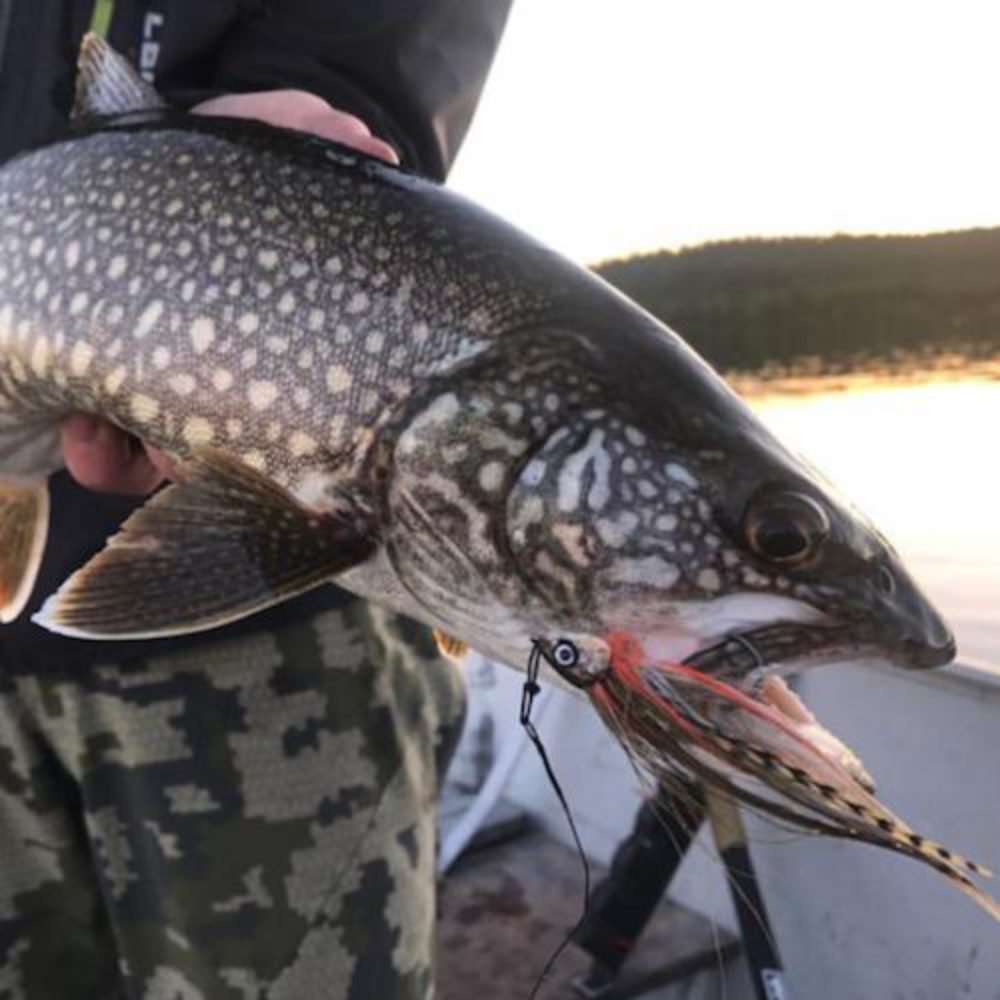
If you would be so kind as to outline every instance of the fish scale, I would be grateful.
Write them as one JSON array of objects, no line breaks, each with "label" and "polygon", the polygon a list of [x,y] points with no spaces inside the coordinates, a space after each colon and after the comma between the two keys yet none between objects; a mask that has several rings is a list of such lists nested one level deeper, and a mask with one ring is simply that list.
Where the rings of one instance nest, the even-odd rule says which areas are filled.
[{"label": "fish scale", "polygon": [[[74,411],[97,415],[163,450],[173,462],[175,480],[142,505],[100,551],[47,598],[33,621],[52,631],[87,640],[162,637],[209,629],[332,582],[435,628],[452,656],[468,646],[517,668],[542,647],[571,653],[603,718],[644,767],[662,779],[686,767],[748,803],[815,831],[863,838],[933,863],[996,916],[986,896],[965,884],[964,860],[912,835],[860,791],[868,778],[855,756],[812,718],[775,672],[866,657],[911,670],[944,665],[955,655],[954,638],[885,540],[818,472],[783,446],[714,372],[677,335],[594,276],[469,202],[413,175],[316,137],[241,120],[202,118],[172,110],[123,60],[92,35],[84,41],[72,136],[0,166],[0,622],[12,621],[28,604],[48,534],[47,476],[60,467],[59,420]],[[709,691],[726,680],[725,734],[755,748],[742,769],[777,793],[771,799],[729,780],[736,747],[684,721],[691,697],[675,683],[642,692],[642,669],[680,662]],[[629,636],[628,664],[616,654],[616,636]]]}]

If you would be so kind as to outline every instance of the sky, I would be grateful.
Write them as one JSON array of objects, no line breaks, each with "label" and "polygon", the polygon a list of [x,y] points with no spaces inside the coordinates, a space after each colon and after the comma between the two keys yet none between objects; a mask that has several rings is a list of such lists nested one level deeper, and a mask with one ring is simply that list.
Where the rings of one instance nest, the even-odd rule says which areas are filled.
[{"label": "sky", "polygon": [[842,0],[836,4],[811,0],[517,0],[476,119],[449,184],[583,264],[638,252],[743,236],[883,232],[922,232],[1000,224],[1000,3],[965,0]]}]

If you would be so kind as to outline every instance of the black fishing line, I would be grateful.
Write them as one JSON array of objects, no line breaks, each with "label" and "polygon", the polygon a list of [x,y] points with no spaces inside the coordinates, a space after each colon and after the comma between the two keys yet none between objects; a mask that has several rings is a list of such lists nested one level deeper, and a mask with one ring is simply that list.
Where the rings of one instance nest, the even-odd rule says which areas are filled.
[{"label": "black fishing line", "polygon": [[[538,680],[540,666],[543,659],[558,671],[563,664],[554,662],[541,640],[532,640],[532,648],[526,668],[526,679],[523,687],[519,718],[520,723],[537,750],[546,773],[568,822],[582,864],[584,875],[584,894],[583,909],[579,920],[568,932],[549,958],[538,977],[527,1000],[534,1000],[561,954],[571,942],[587,918],[590,904],[591,879],[589,862],[567,800],[554,772],[538,731],[530,718],[535,699],[541,690]],[[572,645],[565,639],[555,645],[564,650]]]}]

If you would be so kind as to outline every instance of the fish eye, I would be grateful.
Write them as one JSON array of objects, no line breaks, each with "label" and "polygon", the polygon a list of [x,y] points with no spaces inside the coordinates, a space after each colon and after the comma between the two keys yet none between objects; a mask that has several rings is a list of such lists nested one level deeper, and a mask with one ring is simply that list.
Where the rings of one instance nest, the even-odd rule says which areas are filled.
[{"label": "fish eye", "polygon": [[807,495],[789,491],[767,493],[752,500],[744,519],[744,533],[751,551],[770,562],[790,566],[804,563],[816,554],[831,532],[829,518],[821,505]]}]

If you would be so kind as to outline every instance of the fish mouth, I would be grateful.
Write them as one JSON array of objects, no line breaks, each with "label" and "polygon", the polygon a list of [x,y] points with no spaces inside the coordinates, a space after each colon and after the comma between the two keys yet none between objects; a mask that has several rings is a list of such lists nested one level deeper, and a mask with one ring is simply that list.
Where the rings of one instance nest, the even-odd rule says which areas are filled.
[{"label": "fish mouth", "polygon": [[788,672],[815,665],[854,658],[874,657],[900,667],[922,669],[943,666],[952,661],[957,653],[954,637],[946,631],[933,642],[906,637],[887,638],[880,630],[852,625],[805,625],[798,623],[779,623],[730,634],[714,644],[701,648],[683,661],[685,665],[727,680],[738,680],[762,671]]}]

